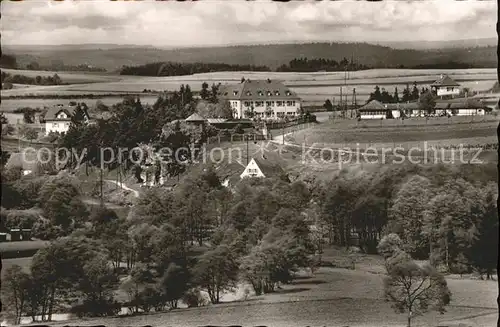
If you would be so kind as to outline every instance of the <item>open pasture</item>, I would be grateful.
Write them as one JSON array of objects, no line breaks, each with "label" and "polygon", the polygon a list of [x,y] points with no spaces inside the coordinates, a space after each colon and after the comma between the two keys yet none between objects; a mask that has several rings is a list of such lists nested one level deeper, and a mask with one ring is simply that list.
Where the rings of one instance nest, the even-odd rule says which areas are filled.
[{"label": "open pasture", "polygon": [[108,81],[118,81],[123,79],[121,76],[117,75],[108,74],[100,72],[74,72],[60,71],[62,72],[54,71],[44,71],[28,70],[6,69],[1,70],[12,75],[21,75],[33,78],[40,76],[44,77],[48,76],[52,76],[56,74],[62,79],[63,83],[71,83],[69,84],[84,83],[105,82]]},{"label": "open pasture", "polygon": [[295,143],[305,144],[318,146],[322,145],[336,148],[341,147],[362,148],[367,146],[376,147],[388,147],[401,146],[405,148],[418,146],[422,147],[425,140],[429,146],[448,145],[479,145],[497,142],[496,129],[498,125],[498,119],[492,116],[474,117],[435,118],[427,120],[421,119],[361,121],[346,120],[329,121],[309,129],[295,132],[289,136],[288,140]]},{"label": "open pasture", "polygon": [[[341,72],[293,73],[261,72],[217,72],[184,76],[152,77],[90,74],[81,73],[77,74],[67,73],[67,78],[72,78],[79,84],[52,86],[38,86],[25,89],[15,89],[3,91],[3,96],[20,96],[30,94],[40,95],[57,94],[65,95],[76,94],[87,94],[135,92],[141,92],[145,89],[160,91],[166,90],[170,91],[177,90],[181,84],[189,84],[193,91],[199,91],[203,82],[211,83],[238,83],[242,77],[253,79],[276,79],[281,80],[299,95],[307,103],[321,104],[328,98],[335,97],[337,102],[340,94],[340,87],[343,86],[343,95],[347,95],[348,102],[352,100],[352,92],[355,87],[359,104],[366,101],[376,84],[392,93],[397,86],[401,95],[404,87],[415,82],[420,85],[426,86],[434,81],[440,74],[447,73],[465,87],[480,91],[485,91],[492,87],[497,78],[496,71],[492,69],[444,70],[375,69],[365,71],[349,72],[348,79],[344,81],[346,74]],[[64,78],[65,74],[60,77],[66,82]],[[50,74],[54,72],[44,72]],[[85,82],[86,77],[89,81]]]}]

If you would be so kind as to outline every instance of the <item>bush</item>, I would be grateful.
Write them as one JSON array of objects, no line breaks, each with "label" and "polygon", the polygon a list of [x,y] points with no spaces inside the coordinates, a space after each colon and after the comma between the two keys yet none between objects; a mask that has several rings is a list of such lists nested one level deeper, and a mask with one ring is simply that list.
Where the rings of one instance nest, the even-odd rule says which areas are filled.
[{"label": "bush", "polygon": [[73,306],[70,310],[70,312],[76,315],[80,318],[85,316],[90,317],[98,317],[111,316],[118,315],[121,309],[121,304],[113,300],[105,299],[93,301],[86,300],[81,304]]},{"label": "bush", "polygon": [[201,290],[195,289],[193,289],[186,292],[183,297],[182,300],[189,308],[193,307],[197,307],[206,305],[207,301],[206,299],[200,291]]}]

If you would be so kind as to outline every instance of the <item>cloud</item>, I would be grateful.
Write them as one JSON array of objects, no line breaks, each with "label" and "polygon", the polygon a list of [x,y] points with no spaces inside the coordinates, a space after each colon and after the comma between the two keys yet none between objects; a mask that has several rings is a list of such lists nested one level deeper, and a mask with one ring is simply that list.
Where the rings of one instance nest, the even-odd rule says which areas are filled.
[{"label": "cloud", "polygon": [[162,46],[184,46],[214,44],[301,41],[362,41],[360,42],[457,39],[495,36],[496,13],[494,1],[458,2],[446,0],[422,1],[391,1],[377,2],[357,1],[323,2],[297,1],[283,3],[256,1],[209,1],[187,2],[130,1],[88,0],[55,2],[34,0],[18,2],[1,2],[2,9],[1,30],[3,44],[52,44],[83,43],[127,43]]}]

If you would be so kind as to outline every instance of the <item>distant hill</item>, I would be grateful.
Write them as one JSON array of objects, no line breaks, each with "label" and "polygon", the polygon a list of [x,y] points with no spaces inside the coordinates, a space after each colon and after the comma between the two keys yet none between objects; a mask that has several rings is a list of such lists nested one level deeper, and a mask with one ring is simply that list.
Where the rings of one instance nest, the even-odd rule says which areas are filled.
[{"label": "distant hill", "polygon": [[377,42],[377,44],[384,46],[388,46],[395,49],[408,49],[423,50],[446,49],[450,49],[484,47],[491,47],[497,45],[498,39],[496,38],[479,38],[477,39],[457,40],[435,41],[415,41],[393,42]]},{"label": "distant hill", "polygon": [[428,50],[400,49],[394,49],[386,46],[363,43],[299,43],[290,44],[255,45],[166,49],[159,49],[151,47],[120,45],[94,45],[32,46],[3,46],[3,52],[7,54],[14,54],[20,67],[26,66],[32,61],[36,61],[43,66],[49,65],[57,59],[65,65],[79,65],[83,63],[105,68],[109,71],[116,71],[125,65],[129,66],[140,65],[148,63],[169,61],[183,63],[203,62],[208,63],[222,63],[232,65],[243,65],[266,66],[274,70],[278,67],[296,58],[306,57],[310,59],[322,58],[340,61],[345,57],[349,58],[353,57],[357,63],[376,68],[386,68],[409,67],[429,64],[444,63],[452,61],[484,67],[496,67],[497,63],[496,46],[472,48],[456,48]]}]

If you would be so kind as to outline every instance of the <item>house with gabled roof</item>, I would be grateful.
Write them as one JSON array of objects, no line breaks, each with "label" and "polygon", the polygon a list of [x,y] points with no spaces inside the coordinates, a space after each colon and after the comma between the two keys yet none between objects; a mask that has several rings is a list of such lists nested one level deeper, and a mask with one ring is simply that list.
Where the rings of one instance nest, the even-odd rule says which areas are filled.
[{"label": "house with gabled roof", "polygon": [[[52,132],[57,133],[64,133],[68,131],[71,123],[72,118],[75,114],[78,107],[78,105],[70,105],[66,106],[62,104],[58,104],[48,109],[44,117],[45,125],[45,134],[47,135]],[[84,121],[89,122],[90,118],[88,114],[84,108],[82,108],[83,117]]]},{"label": "house with gabled roof", "polygon": [[431,91],[436,95],[441,97],[448,96],[455,97],[453,96],[458,96],[460,93],[460,84],[459,84],[447,75],[445,74],[440,76],[440,78],[430,85],[431,87]]},{"label": "house with gabled roof", "polygon": [[294,92],[279,81],[267,79],[268,80],[253,80],[247,79],[238,84],[228,84],[219,86],[218,97],[223,100],[228,100],[235,113],[236,118],[250,118],[275,119],[287,117],[293,117],[297,115],[301,106],[301,98]]}]

